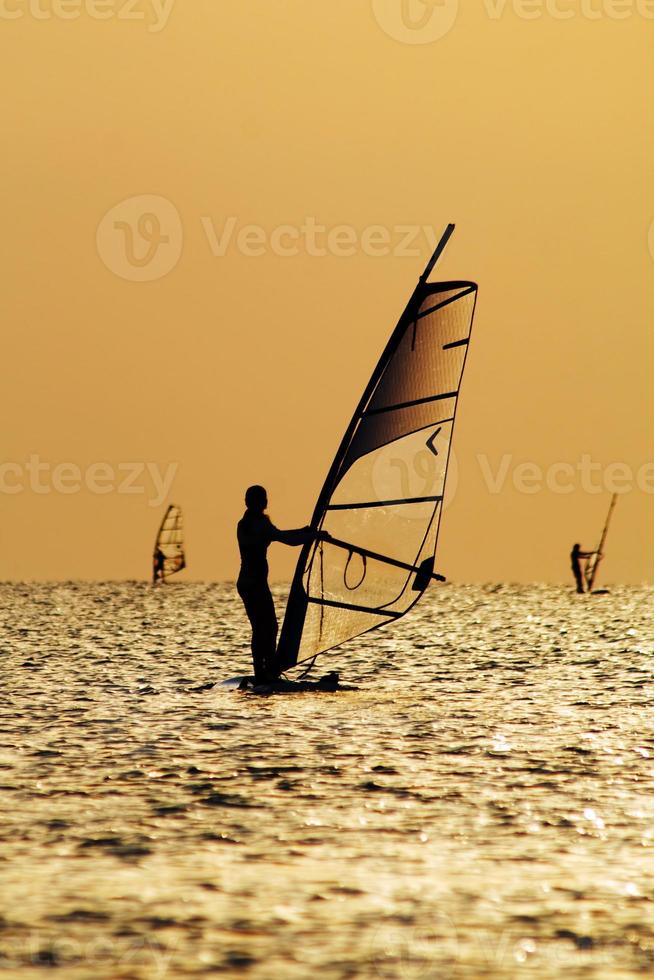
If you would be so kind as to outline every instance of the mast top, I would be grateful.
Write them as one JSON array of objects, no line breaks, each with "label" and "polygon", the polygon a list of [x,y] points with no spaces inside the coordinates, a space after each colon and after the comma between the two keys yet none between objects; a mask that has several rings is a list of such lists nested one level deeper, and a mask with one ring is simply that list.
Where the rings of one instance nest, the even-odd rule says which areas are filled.
[{"label": "mast top", "polygon": [[424,284],[428,279],[446,246],[455,229],[455,225],[451,222],[447,227],[440,240],[420,279],[420,284]]}]

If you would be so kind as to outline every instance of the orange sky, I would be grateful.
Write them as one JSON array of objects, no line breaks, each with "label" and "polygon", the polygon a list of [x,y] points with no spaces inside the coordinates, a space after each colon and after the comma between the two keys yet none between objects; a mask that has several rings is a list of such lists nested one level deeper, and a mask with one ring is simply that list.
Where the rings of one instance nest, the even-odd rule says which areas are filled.
[{"label": "orange sky", "polygon": [[[346,423],[430,252],[429,237],[454,220],[458,229],[439,267],[439,277],[477,280],[479,303],[455,431],[456,474],[442,528],[439,568],[455,581],[565,580],[571,542],[597,543],[614,479],[625,491],[616,509],[603,576],[608,581],[640,582],[654,577],[654,465],[653,422],[654,119],[652,89],[654,13],[644,0],[489,0],[476,4],[389,0],[166,0],[3,0],[0,15],[4,84],[2,357],[3,438],[0,503],[0,577],[7,579],[132,578],[148,576],[152,541],[165,504],[151,476],[176,473],[168,496],[186,510],[190,578],[235,578],[237,566],[234,526],[248,482],[267,485],[272,519],[284,527],[306,523]],[[297,553],[276,545],[271,555],[273,578],[289,577]],[[411,248],[400,248],[403,226],[413,227]],[[132,493],[123,485],[132,463]]]}]

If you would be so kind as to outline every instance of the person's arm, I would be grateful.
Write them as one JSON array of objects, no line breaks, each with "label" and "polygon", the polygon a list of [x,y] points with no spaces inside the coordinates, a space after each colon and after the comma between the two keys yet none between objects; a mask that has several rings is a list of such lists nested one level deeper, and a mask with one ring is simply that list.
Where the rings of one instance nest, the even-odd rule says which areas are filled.
[{"label": "person's arm", "polygon": [[312,542],[319,536],[319,533],[307,526],[299,529],[285,530],[281,530],[271,525],[272,529],[272,540],[277,541],[290,546],[297,546]]}]

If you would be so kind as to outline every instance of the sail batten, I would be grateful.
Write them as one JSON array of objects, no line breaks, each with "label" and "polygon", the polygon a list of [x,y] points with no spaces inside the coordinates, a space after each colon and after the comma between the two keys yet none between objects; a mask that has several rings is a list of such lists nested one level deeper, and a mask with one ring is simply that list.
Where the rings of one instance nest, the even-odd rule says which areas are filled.
[{"label": "sail batten", "polygon": [[438,303],[423,310],[416,314],[415,322],[417,322],[433,313],[438,311],[458,300],[474,292],[477,287],[472,287],[460,292],[454,293]]},{"label": "sail batten", "polygon": [[405,504],[431,502],[442,501],[442,496],[436,495],[431,496],[399,498],[392,500],[372,501],[353,503],[345,503],[337,504],[331,503],[327,505],[326,510],[343,510],[364,509],[378,507],[396,506]]},{"label": "sail batten", "polygon": [[446,392],[405,402],[367,410],[363,413],[363,417],[367,417],[386,412],[393,412],[437,401],[453,398],[457,397],[458,391]]},{"label": "sail batten", "polygon": [[387,610],[382,607],[368,607],[344,602],[308,596],[308,602],[346,610],[384,616],[388,618],[398,618],[403,614],[398,612],[394,612]]},{"label": "sail batten", "polygon": [[[316,505],[311,526],[324,534],[318,542],[303,547],[292,584],[278,648],[278,665],[282,670],[321,654],[356,636],[402,617],[418,600],[434,576],[433,570],[455,414],[477,296],[476,284],[465,281],[429,283],[423,274],[375,369],[344,436]],[[453,230],[450,225],[434,255],[438,255]]]}]

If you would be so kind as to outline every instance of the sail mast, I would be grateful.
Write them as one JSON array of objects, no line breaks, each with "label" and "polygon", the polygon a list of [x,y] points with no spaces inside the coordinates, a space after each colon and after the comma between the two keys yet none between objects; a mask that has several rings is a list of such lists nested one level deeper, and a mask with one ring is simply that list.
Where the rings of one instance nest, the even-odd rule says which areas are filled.
[{"label": "sail mast", "polygon": [[419,280],[419,285],[423,284],[427,281],[453,233],[455,229],[454,223],[449,223],[424,271]]},{"label": "sail mast", "polygon": [[615,492],[612,497],[602,534],[593,562],[588,570],[589,574],[587,576],[588,591],[592,591],[600,560],[603,556],[603,551],[606,540],[610,522],[617,500],[617,495]]}]

